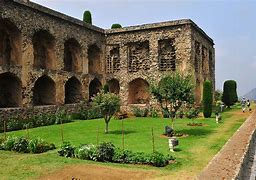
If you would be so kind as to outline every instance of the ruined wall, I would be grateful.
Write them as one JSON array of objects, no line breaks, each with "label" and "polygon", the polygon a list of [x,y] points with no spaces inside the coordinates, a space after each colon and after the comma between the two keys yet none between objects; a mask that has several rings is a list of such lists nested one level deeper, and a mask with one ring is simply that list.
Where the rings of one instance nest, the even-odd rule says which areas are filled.
[{"label": "ruined wall", "polygon": [[215,50],[213,46],[214,44],[201,33],[195,28],[193,26],[192,31],[192,37],[191,41],[192,45],[191,60],[192,61],[194,65],[193,70],[194,68],[193,74],[194,72],[196,87],[196,96],[197,102],[200,102],[202,98],[203,84],[204,80],[209,80],[212,82],[213,90],[215,90]]},{"label": "ruined wall", "polygon": [[[107,82],[110,87],[110,91],[120,95],[124,106],[131,104],[150,104],[150,97],[147,91],[149,84],[153,81],[158,82],[164,74],[175,71],[194,74],[197,85],[196,93],[198,102],[200,102],[202,84],[204,80],[211,79],[215,84],[215,62],[213,42],[207,35],[190,20],[182,20],[136,26],[109,30],[105,30],[33,3],[20,0],[0,0],[0,92],[4,92],[0,96],[0,104],[1,108],[18,107],[28,107],[46,105],[58,105],[79,103],[83,99],[90,100],[102,87]],[[3,88],[7,78],[15,79],[8,87]],[[11,92],[12,87],[17,87],[19,93]],[[5,98],[9,96],[17,100]]]},{"label": "ruined wall", "polygon": [[[116,55],[119,69],[110,68],[108,65],[106,75],[109,80],[113,78],[117,79],[120,84],[120,93],[124,105],[131,104],[132,101],[128,100],[129,94],[129,83],[138,78],[142,78],[149,83],[153,81],[159,81],[164,74],[169,72],[176,71],[186,73],[191,72],[194,68],[194,63],[191,58],[191,52],[193,51],[192,42],[192,25],[181,20],[178,24],[168,24],[168,26],[164,26],[154,28],[154,23],[152,26],[148,25],[137,27],[130,27],[118,30],[111,30],[107,31],[106,52],[106,57],[108,64],[112,64],[108,60],[111,55],[113,49],[118,49],[119,54]],[[134,94],[142,93],[138,91],[139,92],[131,92]]]},{"label": "ruined wall", "polygon": [[[104,69],[104,65],[98,74],[88,74],[88,53],[89,46],[93,45],[100,49],[100,61],[104,63],[103,56],[104,58],[104,30],[93,26],[85,25],[81,22],[64,15],[48,9],[33,3],[24,3],[21,1],[14,2],[1,0],[2,5],[3,3],[0,19],[0,34],[5,32],[11,34],[9,39],[11,47],[15,47],[20,54],[18,57],[21,60],[15,60],[15,57],[9,57],[10,61],[20,63],[5,63],[2,57],[8,56],[12,56],[11,51],[4,56],[3,52],[8,50],[7,48],[3,49],[0,43],[0,74],[6,72],[10,72],[21,80],[22,84],[22,101],[20,106],[25,106],[42,105],[33,102],[33,93],[35,90],[35,84],[40,77],[45,76],[51,79],[55,83],[56,95],[54,100],[50,103],[44,104],[65,104],[65,84],[71,77],[75,77],[82,85],[82,95],[81,100],[89,98],[89,82],[96,77],[103,82]],[[8,28],[3,29],[4,26]]]}]

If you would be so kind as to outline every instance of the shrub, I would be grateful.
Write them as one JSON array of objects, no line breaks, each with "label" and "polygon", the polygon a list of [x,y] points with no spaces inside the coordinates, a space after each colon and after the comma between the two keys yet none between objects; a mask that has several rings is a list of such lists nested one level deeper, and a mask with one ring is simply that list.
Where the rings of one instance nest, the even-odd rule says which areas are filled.
[{"label": "shrub", "polygon": [[186,117],[190,119],[194,119],[197,118],[200,111],[198,108],[193,107],[189,109],[186,113]]},{"label": "shrub", "polygon": [[233,105],[238,101],[237,90],[237,86],[236,81],[232,80],[228,80],[224,82],[223,92],[222,99],[223,103],[229,107]]},{"label": "shrub", "polygon": [[154,118],[158,118],[159,117],[157,109],[153,108],[151,108],[149,112],[150,116]]},{"label": "shrub", "polygon": [[15,142],[15,137],[9,136],[8,136],[6,140],[2,143],[2,147],[4,150],[11,151],[13,149]]},{"label": "shrub", "polygon": [[115,152],[115,146],[110,142],[104,142],[100,144],[97,147],[97,160],[103,162],[112,162],[113,157]]},{"label": "shrub", "polygon": [[99,108],[93,107],[88,108],[90,109],[82,109],[81,107],[80,111],[79,115],[80,113],[80,118],[84,120],[95,119],[101,118],[103,117],[101,113]]},{"label": "shrub", "polygon": [[112,162],[121,163],[129,163],[129,156],[133,153],[130,151],[126,150],[122,150],[119,148],[115,148],[115,152],[112,160],[114,161]]},{"label": "shrub", "polygon": [[74,147],[68,142],[64,142],[61,147],[61,148],[58,152],[60,156],[69,157],[74,157],[74,155],[75,147]]},{"label": "shrub", "polygon": [[132,108],[132,113],[133,111],[134,116],[139,117],[147,117],[148,113],[148,109],[144,108],[140,108],[135,106],[135,107]]},{"label": "shrub", "polygon": [[134,164],[149,164],[150,162],[150,155],[146,154],[142,152],[137,152],[133,153],[130,153],[128,157],[128,162]]},{"label": "shrub", "polygon": [[208,81],[208,80],[204,82],[203,91],[203,113],[205,118],[207,118],[211,117],[212,111],[213,96],[212,89],[212,85],[211,81]]},{"label": "shrub", "polygon": [[119,24],[112,24],[111,29],[121,28],[123,27]]},{"label": "shrub", "polygon": [[49,150],[56,149],[56,148],[54,144],[50,144],[39,138],[38,139],[34,139],[30,140],[28,146],[29,152],[34,153],[41,153],[45,152]]},{"label": "shrub", "polygon": [[14,142],[12,150],[18,152],[22,152],[26,153],[29,152],[28,147],[29,142],[26,138],[22,137],[16,137]]},{"label": "shrub", "polygon": [[106,83],[103,87],[103,92],[105,93],[109,93],[109,85],[107,84]]},{"label": "shrub", "polygon": [[82,145],[78,148],[75,151],[75,157],[80,158],[78,159],[90,160],[97,161],[97,147],[94,145],[90,144],[88,145]]},{"label": "shrub", "polygon": [[83,18],[83,22],[87,23],[92,24],[92,19],[91,12],[87,10],[85,12],[84,10]]},{"label": "shrub", "polygon": [[156,152],[155,152],[151,154],[150,159],[150,163],[154,166],[159,167],[163,167],[167,165],[169,160],[169,157],[165,157],[162,153]]}]

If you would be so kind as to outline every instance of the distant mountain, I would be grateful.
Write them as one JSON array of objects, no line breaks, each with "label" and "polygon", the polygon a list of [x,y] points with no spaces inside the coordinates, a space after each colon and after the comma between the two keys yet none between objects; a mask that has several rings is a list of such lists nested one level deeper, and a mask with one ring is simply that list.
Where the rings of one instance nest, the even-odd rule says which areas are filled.
[{"label": "distant mountain", "polygon": [[245,99],[256,100],[256,88],[253,89],[249,92],[244,95],[243,97],[247,98]]}]

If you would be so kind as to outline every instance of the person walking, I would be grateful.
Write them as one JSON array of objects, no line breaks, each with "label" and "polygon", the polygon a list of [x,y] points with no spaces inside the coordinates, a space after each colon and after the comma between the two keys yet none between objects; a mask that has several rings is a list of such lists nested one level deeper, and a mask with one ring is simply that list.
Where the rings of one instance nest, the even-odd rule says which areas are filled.
[{"label": "person walking", "polygon": [[244,113],[246,109],[246,100],[244,96],[241,101],[241,105],[243,112]]},{"label": "person walking", "polygon": [[250,100],[248,99],[246,104],[249,111],[250,113],[251,111],[250,104]]}]

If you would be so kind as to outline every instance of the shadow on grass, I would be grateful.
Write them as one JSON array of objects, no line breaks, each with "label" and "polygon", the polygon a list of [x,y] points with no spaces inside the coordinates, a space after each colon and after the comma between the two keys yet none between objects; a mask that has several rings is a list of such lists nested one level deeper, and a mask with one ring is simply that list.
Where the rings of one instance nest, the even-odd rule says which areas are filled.
[{"label": "shadow on grass", "polygon": [[[122,132],[121,130],[116,130],[114,131],[109,131],[108,135],[109,134],[119,135],[123,133]],[[127,134],[136,133],[136,131],[134,131],[124,130],[124,134],[127,135]]]},{"label": "shadow on grass", "polygon": [[188,134],[190,136],[205,136],[212,133],[214,131],[209,129],[203,128],[192,128],[190,129],[185,129],[180,131],[181,133]]}]

